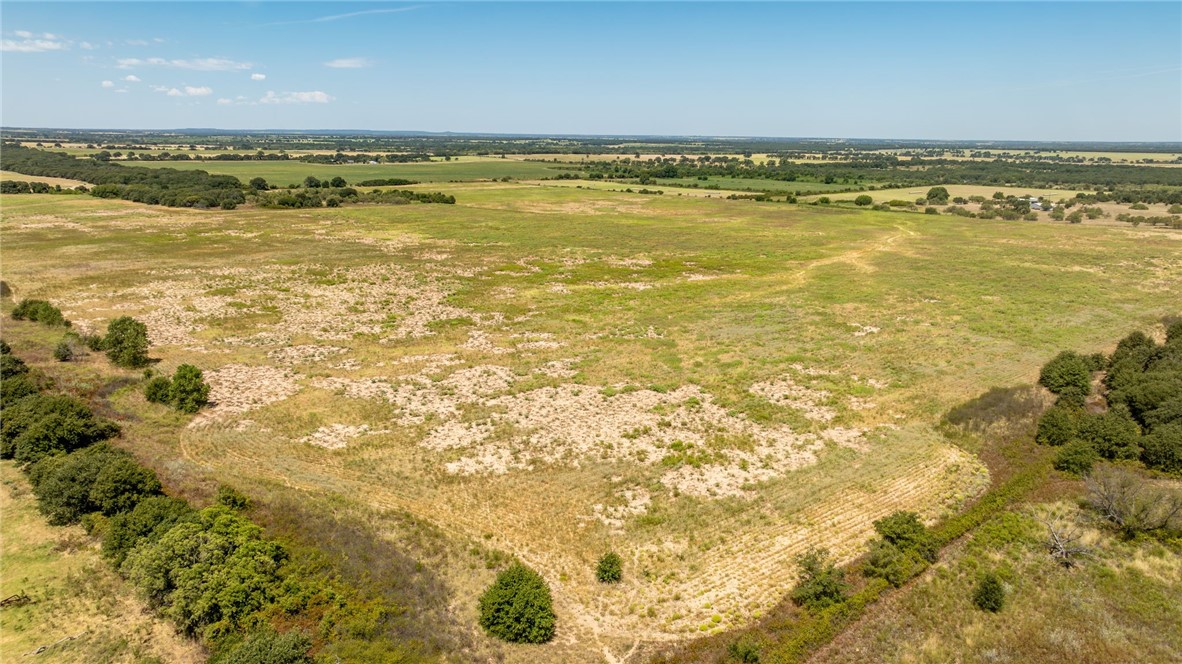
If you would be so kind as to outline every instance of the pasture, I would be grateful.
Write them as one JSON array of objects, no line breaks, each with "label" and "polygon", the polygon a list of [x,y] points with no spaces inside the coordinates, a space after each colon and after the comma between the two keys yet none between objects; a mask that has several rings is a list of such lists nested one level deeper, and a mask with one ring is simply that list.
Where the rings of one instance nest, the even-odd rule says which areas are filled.
[{"label": "pasture", "polygon": [[[472,555],[447,561],[438,571],[453,591],[456,616],[476,633],[475,600],[502,555],[517,556],[544,574],[555,595],[560,635],[550,647],[506,647],[510,661],[595,661],[645,643],[666,642],[743,625],[779,601],[792,581],[795,554],[822,545],[846,561],[862,552],[873,520],[903,508],[933,521],[957,509],[989,483],[984,464],[943,437],[935,426],[949,408],[994,386],[1030,383],[1042,363],[1061,349],[1101,350],[1135,326],[1150,329],[1182,299],[1182,234],[1142,229],[1015,223],[511,183],[448,183],[458,204],[221,211],[153,208],[121,201],[38,195],[6,196],[3,206],[4,278],[20,297],[50,298],[82,329],[98,330],[119,314],[147,322],[161,371],[188,361],[205,369],[216,405],[189,421],[145,402],[136,383],[110,396],[125,418],[126,438],[171,483],[214,477],[255,492],[280,485],[322,501],[414,516]],[[178,164],[278,183],[339,174],[349,180],[396,176],[435,182],[466,178],[536,177],[541,164],[493,159],[455,164],[340,166],[266,162]],[[608,587],[594,581],[593,563],[607,549],[624,557],[624,582]]]},{"label": "pasture", "polygon": [[180,170],[204,170],[212,174],[233,175],[245,183],[254,177],[263,177],[270,185],[283,186],[302,183],[307,175],[327,180],[339,175],[351,183],[380,178],[402,178],[422,182],[444,182],[509,178],[522,179],[533,179],[556,176],[568,171],[544,164],[497,158],[468,158],[449,162],[441,161],[389,164],[318,164],[295,161],[228,161],[124,163],[128,167],[173,168]]}]

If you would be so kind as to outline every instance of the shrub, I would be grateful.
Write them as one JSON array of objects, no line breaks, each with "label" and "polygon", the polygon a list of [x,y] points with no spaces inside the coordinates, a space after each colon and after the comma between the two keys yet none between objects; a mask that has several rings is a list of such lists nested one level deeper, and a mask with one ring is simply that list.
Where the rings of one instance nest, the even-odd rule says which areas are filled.
[{"label": "shrub", "polygon": [[107,334],[102,343],[110,360],[116,365],[129,368],[141,367],[147,364],[147,352],[149,344],[146,325],[130,317],[124,316],[109,322]]},{"label": "shrub", "polygon": [[6,355],[11,354],[11,348],[7,342],[0,340],[0,355]]},{"label": "shrub", "polygon": [[1091,374],[1090,363],[1088,359],[1072,351],[1063,351],[1045,365],[1040,372],[1039,383],[1055,394],[1062,394],[1065,390],[1086,395],[1090,392]]},{"label": "shrub", "polygon": [[479,599],[480,625],[491,635],[509,642],[526,643],[543,643],[552,639],[555,633],[556,617],[553,611],[550,591],[543,577],[518,562],[498,574],[495,581]]},{"label": "shrub", "polygon": [[298,631],[279,633],[270,630],[252,633],[242,642],[210,660],[210,664],[311,664],[314,660],[307,654],[312,642],[307,635]]},{"label": "shrub", "polygon": [[748,637],[742,637],[729,645],[727,649],[729,657],[733,660],[745,664],[758,664],[760,661],[761,648],[758,642]]},{"label": "shrub", "polygon": [[1094,464],[1099,460],[1100,456],[1093,445],[1082,440],[1073,440],[1062,446],[1057,451],[1053,464],[1055,469],[1079,476],[1083,476],[1090,472]]},{"label": "shrub", "polygon": [[54,347],[53,355],[56,360],[60,362],[67,362],[73,359],[74,353],[72,346],[68,341],[62,340]]},{"label": "shrub", "polygon": [[1142,438],[1142,459],[1147,467],[1171,473],[1182,473],[1182,422],[1177,421],[1155,427],[1150,433]]},{"label": "shrub", "polygon": [[1045,411],[1038,421],[1036,433],[1036,441],[1040,444],[1054,446],[1063,445],[1078,437],[1079,421],[1083,416],[1083,412],[1071,406],[1057,404]]},{"label": "shrub", "polygon": [[207,404],[210,387],[204,382],[202,371],[193,365],[182,364],[177,369],[171,382],[170,401],[176,409],[186,413],[194,413]]},{"label": "shrub", "polygon": [[796,562],[799,567],[798,582],[791,594],[791,598],[794,603],[811,611],[820,611],[828,607],[841,603],[846,600],[847,585],[844,579],[844,572],[836,567],[829,557],[828,551],[821,549],[813,549],[797,557]]},{"label": "shrub", "polygon": [[874,522],[874,528],[882,538],[886,542],[904,549],[913,549],[928,561],[935,561],[937,548],[929,532],[914,512],[899,511]]},{"label": "shrub", "polygon": [[608,552],[599,559],[596,569],[596,577],[599,582],[604,583],[616,583],[620,581],[622,576],[622,561],[619,555],[614,552]]},{"label": "shrub", "polygon": [[92,491],[99,476],[108,465],[125,454],[106,445],[95,445],[71,454],[48,457],[37,462],[30,470],[30,479],[33,485],[33,491],[39,500],[38,506],[52,525],[76,523],[82,516],[99,510],[92,497]]},{"label": "shrub", "polygon": [[222,484],[218,486],[215,496],[215,503],[233,510],[238,511],[244,510],[249,507],[250,503],[249,499],[243,494],[230,486]]},{"label": "shrub", "polygon": [[279,544],[263,538],[259,527],[223,507],[214,506],[199,511],[193,521],[184,520],[173,526],[156,541],[133,548],[124,561],[122,570],[148,601],[186,633],[195,635],[205,628],[215,632],[238,626],[243,618],[274,601],[280,581],[279,569],[287,554]]},{"label": "shrub", "polygon": [[0,379],[7,379],[28,373],[29,370],[25,362],[16,356],[10,354],[0,355]]},{"label": "shrub", "polygon": [[1141,428],[1123,404],[1117,404],[1104,413],[1083,415],[1078,418],[1077,430],[1079,438],[1089,443],[1101,457],[1111,459],[1136,459],[1140,457],[1141,449],[1139,442],[1141,437]]},{"label": "shrub", "polygon": [[70,326],[69,322],[64,317],[61,311],[45,300],[23,299],[12,311],[12,318],[16,320],[29,320],[39,322],[48,326]]},{"label": "shrub", "polygon": [[142,466],[129,456],[121,456],[109,460],[95,479],[90,494],[90,500],[97,510],[107,516],[111,516],[134,509],[142,500],[160,494],[161,485],[153,471]]},{"label": "shrub", "polygon": [[147,401],[154,403],[168,404],[171,398],[172,381],[168,377],[162,376],[157,376],[149,379],[145,385],[144,394]]},{"label": "shrub", "polygon": [[929,206],[925,208],[924,213],[928,215],[939,215],[939,210],[934,207]]},{"label": "shrub", "polygon": [[[0,410],[7,408],[25,397],[39,393],[40,386],[27,374],[22,374],[0,381]],[[5,458],[1,453],[0,458]]]},{"label": "shrub", "polygon": [[129,552],[138,545],[154,542],[174,525],[183,520],[195,518],[195,512],[185,501],[165,496],[151,496],[140,501],[131,511],[115,515],[110,521],[102,542],[103,553],[116,568],[120,567]]},{"label": "shrub", "polygon": [[48,455],[75,450],[112,437],[120,431],[114,423],[95,416],[86,405],[72,397],[61,395],[40,395],[26,396],[5,410],[3,422],[0,426],[0,458],[11,458],[22,464],[33,463]]},{"label": "shrub", "polygon": [[1178,531],[1182,529],[1182,494],[1147,481],[1128,469],[1117,467],[1100,467],[1086,478],[1089,504],[1105,519],[1113,524],[1127,537],[1163,529]]},{"label": "shrub", "polygon": [[872,204],[873,200],[871,196],[863,194],[856,197],[854,200],[855,205],[860,206],[868,206]]},{"label": "shrub", "polygon": [[1005,590],[1001,581],[995,573],[989,572],[982,576],[973,593],[973,602],[979,609],[996,613],[1003,608],[1005,600]]},{"label": "shrub", "polygon": [[880,537],[872,542],[869,556],[863,571],[866,576],[881,578],[898,587],[922,571],[936,558],[937,546],[931,535],[915,513],[899,511],[873,523]]}]

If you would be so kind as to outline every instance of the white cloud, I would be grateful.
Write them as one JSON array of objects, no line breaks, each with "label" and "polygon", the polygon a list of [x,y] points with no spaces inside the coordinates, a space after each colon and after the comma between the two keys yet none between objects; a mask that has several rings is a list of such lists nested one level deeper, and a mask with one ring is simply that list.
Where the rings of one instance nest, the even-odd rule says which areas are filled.
[{"label": "white cloud", "polygon": [[266,75],[261,73],[254,73],[249,77],[254,81],[262,81],[266,79]]},{"label": "white cloud", "polygon": [[124,78],[125,81],[130,82],[141,82],[142,78],[141,80],[138,76],[134,75],[129,75]]},{"label": "white cloud", "polygon": [[114,81],[108,80],[103,80],[101,83],[101,87],[105,89],[110,89],[115,87]]},{"label": "white cloud", "polygon": [[379,14],[397,13],[416,10],[422,8],[422,5],[405,7],[382,9],[374,9],[341,14],[324,16],[316,18],[272,23],[266,24],[266,26],[272,26],[327,22],[360,16]]},{"label": "white cloud", "polygon": [[27,53],[48,52],[65,50],[69,48],[69,43],[53,33],[44,33],[39,36],[24,30],[12,33],[20,40],[8,39],[0,40],[0,51],[7,52],[20,52]]},{"label": "white cloud", "polygon": [[162,86],[151,86],[154,91],[163,93],[171,97],[180,97],[207,96],[213,93],[212,88],[205,86],[190,86],[186,85],[181,88]]},{"label": "white cloud", "polygon": [[219,98],[216,103],[219,105],[228,105],[233,104],[233,100],[226,98]]},{"label": "white cloud", "polygon": [[354,57],[350,58],[340,58],[328,61],[323,63],[324,66],[332,68],[345,68],[349,69],[356,68],[364,68],[372,66],[372,62],[367,58],[361,57]]},{"label": "white cloud", "polygon": [[146,59],[134,58],[123,58],[117,60],[117,67],[125,69],[143,66],[155,66],[204,71],[229,71],[250,69],[253,65],[249,63],[223,58],[169,59],[155,57]]},{"label": "white cloud", "polygon": [[81,49],[88,50],[94,50],[96,47],[89,42],[85,41],[79,43]]},{"label": "white cloud", "polygon": [[321,91],[289,92],[277,93],[272,91],[268,91],[259,101],[259,103],[266,104],[286,104],[309,103],[327,103],[335,99],[326,93]]}]

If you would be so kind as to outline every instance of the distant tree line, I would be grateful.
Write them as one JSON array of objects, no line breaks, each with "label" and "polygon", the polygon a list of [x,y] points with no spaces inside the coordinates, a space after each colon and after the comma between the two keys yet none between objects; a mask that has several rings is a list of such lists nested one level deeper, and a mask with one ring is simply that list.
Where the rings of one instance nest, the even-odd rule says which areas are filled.
[{"label": "distant tree line", "polygon": [[64,154],[23,147],[14,143],[5,143],[0,154],[0,169],[38,176],[59,177],[84,181],[96,185],[90,189],[90,195],[102,198],[116,198],[149,204],[176,207],[191,207],[232,209],[245,201],[241,182],[233,176],[213,175],[201,170],[186,171],[164,168],[133,168],[91,159],[79,159]]}]

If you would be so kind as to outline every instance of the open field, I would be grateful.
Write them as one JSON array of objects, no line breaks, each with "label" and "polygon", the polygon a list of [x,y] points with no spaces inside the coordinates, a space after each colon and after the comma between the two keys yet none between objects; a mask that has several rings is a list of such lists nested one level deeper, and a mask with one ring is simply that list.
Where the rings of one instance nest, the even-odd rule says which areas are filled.
[{"label": "open field", "polygon": [[857,186],[849,184],[802,181],[785,181],[755,178],[710,176],[705,179],[687,177],[683,178],[661,178],[657,183],[667,185],[677,185],[685,187],[713,187],[719,189],[762,191],[776,193],[791,193],[799,191],[845,191]]},{"label": "open field", "polygon": [[560,170],[544,164],[497,158],[469,158],[450,162],[439,161],[401,164],[349,164],[335,165],[306,163],[297,161],[193,162],[126,162],[127,167],[174,168],[181,170],[204,170],[212,174],[232,175],[245,182],[254,177],[262,177],[273,185],[283,186],[300,183],[309,175],[322,179],[341,176],[351,183],[378,178],[403,178],[423,182],[442,182],[495,179],[510,177],[518,179],[534,179],[555,176],[568,171]]},{"label": "open field", "polygon": [[79,186],[92,186],[87,183],[82,181],[56,177],[27,175],[20,173],[0,170],[0,180],[9,180],[31,182],[35,181],[44,182],[50,185],[59,185],[64,188],[69,187],[71,188]]},{"label": "open field", "polygon": [[[994,386],[1030,382],[1043,362],[1062,348],[1097,351],[1136,326],[1150,328],[1182,299],[1182,234],[1108,227],[1013,223],[542,186],[517,182],[450,184],[457,205],[356,206],[333,209],[204,211],[156,208],[88,197],[11,196],[4,199],[4,275],[18,296],[52,299],[84,330],[126,313],[147,322],[162,371],[188,361],[205,369],[216,405],[194,418],[162,417],[133,384],[111,395],[128,435],[166,478],[215,477],[247,488],[269,483],[382,510],[410,512],[465,547],[515,554],[543,573],[553,590],[560,623],[554,645],[506,649],[510,661],[590,661],[745,623],[780,600],[794,577],[794,555],[812,546],[827,546],[845,561],[860,553],[875,519],[901,508],[939,519],[982,490],[988,479],[981,461],[944,440],[934,425],[949,407]],[[475,597],[493,575],[484,565],[453,564],[439,571],[456,593],[455,614],[475,628]],[[624,583],[606,588],[593,580],[593,561],[608,548],[624,556]],[[381,166],[381,174],[343,177],[412,177],[403,170],[437,165]],[[262,172],[273,164],[244,162],[241,177],[284,178]],[[439,169],[533,165],[494,160]],[[318,176],[352,168],[294,164]]]},{"label": "open field", "polygon": [[78,637],[52,646],[34,660],[61,662],[202,662],[205,658],[202,648],[194,642],[177,635],[169,623],[146,612],[143,604],[136,600],[130,587],[100,558],[97,545],[79,526],[49,527],[40,513],[26,477],[6,461],[0,465],[0,549],[4,565],[0,578],[0,598],[26,591],[33,601],[23,606],[4,608],[0,615],[0,649],[8,662],[72,636]]}]

